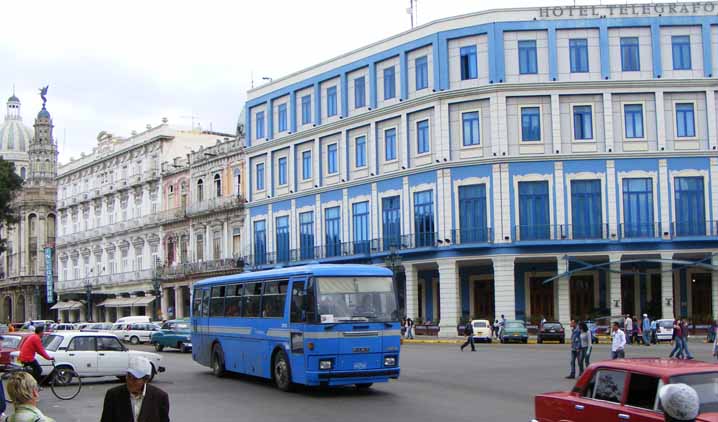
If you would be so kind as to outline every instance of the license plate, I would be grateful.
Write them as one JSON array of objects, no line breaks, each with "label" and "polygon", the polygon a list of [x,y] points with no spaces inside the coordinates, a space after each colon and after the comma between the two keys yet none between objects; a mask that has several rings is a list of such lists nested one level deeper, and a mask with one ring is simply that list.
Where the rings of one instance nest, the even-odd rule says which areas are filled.
[{"label": "license plate", "polygon": [[520,335],[518,334],[513,334],[514,337],[518,337]]},{"label": "license plate", "polygon": [[555,333],[557,331],[555,330],[550,330],[551,333]]},{"label": "license plate", "polygon": [[364,362],[355,362],[353,365],[353,369],[357,369],[362,370],[360,369],[365,369],[367,368],[367,364]]},{"label": "license plate", "polygon": [[369,352],[369,348],[367,347],[357,347],[352,349],[352,351],[355,353],[365,353]]}]

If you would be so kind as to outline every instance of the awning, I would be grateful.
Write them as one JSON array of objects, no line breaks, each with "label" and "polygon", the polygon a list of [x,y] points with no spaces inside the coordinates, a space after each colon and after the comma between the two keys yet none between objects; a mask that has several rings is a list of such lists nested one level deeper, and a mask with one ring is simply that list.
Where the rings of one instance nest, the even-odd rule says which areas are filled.
[{"label": "awning", "polygon": [[155,296],[149,295],[145,296],[143,296],[135,298],[136,299],[132,306],[146,306],[153,302],[155,300]]},{"label": "awning", "polygon": [[63,301],[57,303],[51,307],[51,310],[71,310],[78,309],[84,306],[83,302],[77,301]]},{"label": "awning", "polygon": [[121,307],[146,306],[151,303],[155,300],[155,296],[149,295],[148,296],[132,297],[122,297],[107,299],[101,303],[96,306],[113,307]]}]

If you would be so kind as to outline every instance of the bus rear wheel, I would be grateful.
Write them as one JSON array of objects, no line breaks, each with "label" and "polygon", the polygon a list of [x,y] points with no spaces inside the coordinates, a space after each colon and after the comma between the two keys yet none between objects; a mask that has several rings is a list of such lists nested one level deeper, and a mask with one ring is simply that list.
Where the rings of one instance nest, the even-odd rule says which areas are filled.
[{"label": "bus rear wheel", "polygon": [[215,346],[213,349],[211,365],[213,375],[220,378],[224,376],[225,372],[225,367],[222,349],[220,346]]},{"label": "bus rear wheel", "polygon": [[278,389],[286,392],[291,391],[292,387],[291,376],[291,370],[289,362],[285,352],[280,349],[275,356],[272,368],[272,374],[273,380]]}]

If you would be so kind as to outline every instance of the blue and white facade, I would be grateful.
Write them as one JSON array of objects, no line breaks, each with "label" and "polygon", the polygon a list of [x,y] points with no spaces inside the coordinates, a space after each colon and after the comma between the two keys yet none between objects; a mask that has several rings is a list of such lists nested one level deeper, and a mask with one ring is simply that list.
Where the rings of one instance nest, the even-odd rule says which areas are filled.
[{"label": "blue and white facade", "polygon": [[[650,313],[652,317],[686,316],[702,323],[718,314],[718,279],[709,266],[686,265],[693,260],[717,265],[718,227],[718,130],[716,119],[718,80],[718,2],[494,10],[436,21],[250,90],[246,107],[248,212],[243,245],[248,264],[260,268],[308,262],[371,262],[380,264],[401,258],[401,303],[409,317],[439,323],[442,335],[456,335],[456,324],[464,317],[567,320],[595,315]],[[609,262],[608,271],[592,269],[544,283],[546,279],[586,265]]]}]

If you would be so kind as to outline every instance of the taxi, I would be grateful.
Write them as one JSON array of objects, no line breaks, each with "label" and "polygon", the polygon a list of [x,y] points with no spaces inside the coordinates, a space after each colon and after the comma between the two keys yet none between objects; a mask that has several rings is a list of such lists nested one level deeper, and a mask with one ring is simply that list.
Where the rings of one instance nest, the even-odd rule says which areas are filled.
[{"label": "taxi", "polygon": [[492,334],[491,325],[490,321],[483,319],[478,319],[476,320],[472,320],[471,322],[473,329],[473,337],[475,342],[485,342],[492,343]]}]

